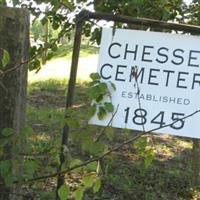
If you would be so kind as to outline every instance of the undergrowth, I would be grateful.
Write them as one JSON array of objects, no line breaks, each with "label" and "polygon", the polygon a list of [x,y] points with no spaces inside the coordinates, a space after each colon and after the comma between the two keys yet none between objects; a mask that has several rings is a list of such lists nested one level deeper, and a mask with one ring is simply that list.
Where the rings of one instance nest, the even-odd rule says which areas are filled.
[{"label": "undergrowth", "polygon": [[[200,199],[200,190],[198,186],[194,187],[192,184],[191,169],[191,152],[192,144],[190,140],[183,138],[166,135],[152,134],[148,136],[148,147],[150,146],[153,152],[152,162],[146,166],[145,163],[146,158],[142,149],[142,144],[147,140],[140,139],[133,144],[125,146],[116,152],[112,153],[99,163],[98,174],[101,178],[102,184],[101,189],[95,193],[89,188],[84,192],[83,200],[92,200],[96,199],[103,200],[109,200],[113,199],[118,200],[174,200],[196,200]],[[59,154],[61,139],[61,135],[65,111],[66,91],[67,80],[48,80],[50,81],[32,83],[29,85],[28,110],[27,108],[28,123],[33,129],[35,133],[31,137],[31,144],[37,153],[40,160],[39,165],[43,173],[55,171],[59,162]],[[98,134],[101,128],[96,126],[87,126],[87,120],[89,115],[89,111],[88,82],[77,83],[75,101],[73,108],[69,110],[71,117],[69,121],[71,128],[69,141],[70,141],[71,156],[79,160],[86,160],[91,157],[101,153],[101,146],[99,146],[100,151],[95,151],[97,145],[92,145],[86,142],[91,136],[94,137]],[[126,130],[112,129],[107,128],[107,134],[102,139],[106,144],[106,146],[114,146],[133,136],[134,132]],[[37,199],[55,199],[55,194],[51,191],[55,191],[56,183],[56,179],[51,179],[43,182],[38,185],[46,183],[46,186],[38,187],[36,183],[32,189],[30,186],[29,191],[34,192],[38,190],[40,195]],[[82,167],[82,171],[76,170],[65,176],[65,180],[69,185],[73,192],[81,182],[81,177],[85,171]],[[44,165],[44,152],[46,160]],[[91,145],[89,150],[87,144]]]}]

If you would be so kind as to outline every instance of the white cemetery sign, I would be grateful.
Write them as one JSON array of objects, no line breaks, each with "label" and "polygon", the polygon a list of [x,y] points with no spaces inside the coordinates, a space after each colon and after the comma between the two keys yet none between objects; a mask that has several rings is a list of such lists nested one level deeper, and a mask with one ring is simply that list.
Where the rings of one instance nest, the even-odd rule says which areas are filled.
[{"label": "white cemetery sign", "polygon": [[[111,82],[115,84],[116,90],[112,92],[112,102],[117,111],[111,123],[112,127],[124,128],[142,131],[144,127],[146,131],[164,126],[180,119],[179,121],[170,126],[158,130],[157,132],[196,138],[200,138],[200,113],[198,112],[194,115],[185,119],[181,119],[199,110],[200,108],[200,36],[181,35],[166,33],[118,29],[114,31],[108,28],[103,30],[101,42],[98,69],[102,82]],[[97,115],[93,116],[89,123],[100,125],[107,126],[112,116],[111,112],[103,120],[99,120]]]}]

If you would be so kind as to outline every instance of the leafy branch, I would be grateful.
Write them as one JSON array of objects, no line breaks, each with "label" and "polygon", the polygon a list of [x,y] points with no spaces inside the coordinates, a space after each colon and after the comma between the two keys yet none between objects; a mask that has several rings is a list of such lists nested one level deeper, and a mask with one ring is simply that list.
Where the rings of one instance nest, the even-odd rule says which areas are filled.
[{"label": "leafy branch", "polygon": [[30,67],[34,69],[38,68],[39,71],[40,67],[40,62],[38,59],[42,54],[50,48],[54,46],[55,46],[56,43],[62,38],[65,33],[69,31],[68,29],[63,31],[62,31],[56,39],[52,42],[48,44],[43,47],[40,47],[37,51],[36,47],[32,47],[32,49],[30,49],[31,58],[30,58],[26,60],[22,60],[18,63],[14,65],[15,66],[7,69],[5,69],[5,68],[8,63],[9,63],[10,59],[10,57],[9,52],[1,48],[0,47],[0,52],[4,52],[2,54],[2,66],[1,68],[6,70],[0,70],[0,79],[6,75],[13,72],[18,70],[26,64],[33,64],[34,67]]}]

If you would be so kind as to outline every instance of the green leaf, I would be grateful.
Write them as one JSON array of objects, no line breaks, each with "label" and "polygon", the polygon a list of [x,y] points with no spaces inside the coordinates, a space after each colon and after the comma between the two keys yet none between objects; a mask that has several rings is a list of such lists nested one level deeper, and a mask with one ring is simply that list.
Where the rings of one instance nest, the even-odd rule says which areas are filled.
[{"label": "green leaf", "polygon": [[100,106],[97,114],[99,120],[102,120],[106,115],[106,111],[104,107]]},{"label": "green leaf", "polygon": [[87,170],[96,171],[96,170],[98,166],[98,162],[94,161],[96,162],[92,162],[90,163],[86,166]]},{"label": "green leaf", "polygon": [[91,117],[95,114],[97,109],[97,105],[95,104],[93,104],[93,105],[89,107],[88,114],[89,112],[89,117]]},{"label": "green leaf", "polygon": [[[70,168],[74,167],[81,164],[82,162],[82,161],[78,159],[74,159],[70,161]],[[81,167],[74,169],[73,172],[80,172],[82,169],[82,167]]]},{"label": "green leaf", "polygon": [[70,168],[71,168],[78,165],[82,163],[82,161],[78,159],[74,159],[70,161]]},{"label": "green leaf", "polygon": [[6,179],[4,180],[7,187],[8,185],[8,187],[11,186],[16,179],[17,178],[11,175],[8,176],[4,178]]},{"label": "green leaf", "polygon": [[38,72],[41,68],[41,63],[39,59],[34,59],[33,61],[29,63],[29,70],[38,70],[35,72]]},{"label": "green leaf", "polygon": [[7,128],[3,129],[3,130],[1,134],[2,135],[6,137],[8,137],[14,134],[15,133],[13,129],[11,128]]},{"label": "green leaf", "polygon": [[74,7],[73,7],[72,3],[67,0],[63,0],[64,5],[71,11],[73,11]]},{"label": "green leaf", "polygon": [[41,24],[44,25],[48,22],[48,18],[46,17],[45,17],[41,19]]},{"label": "green leaf", "polygon": [[5,68],[6,66],[10,61],[10,56],[8,52],[9,51],[7,51],[3,49],[2,63],[2,67]]},{"label": "green leaf", "polygon": [[97,142],[95,142],[91,139],[89,139],[85,141],[84,142],[82,145],[82,149],[87,152],[88,152],[93,155],[97,155],[96,156],[100,155],[104,152],[107,147],[105,143],[101,141]]},{"label": "green leaf", "polygon": [[102,94],[106,94],[108,91],[108,87],[106,83],[100,83],[99,85],[100,93]]},{"label": "green leaf", "polygon": [[53,22],[52,26],[54,30],[57,30],[59,27],[60,26],[58,22],[54,21]]},{"label": "green leaf", "polygon": [[60,200],[67,200],[69,196],[70,192],[70,189],[68,185],[64,184],[59,188],[58,193],[58,197],[59,195]]},{"label": "green leaf", "polygon": [[93,81],[98,81],[102,78],[101,77],[98,73],[92,73],[91,72],[90,77]]},{"label": "green leaf", "polygon": [[10,160],[6,160],[4,161],[0,161],[0,174],[4,177],[10,172],[11,172],[12,165]]},{"label": "green leaf", "polygon": [[98,178],[95,183],[93,187],[93,192],[95,193],[99,192],[99,191],[101,187],[101,180],[102,179]]},{"label": "green leaf", "polygon": [[3,178],[6,185],[7,186],[8,186],[12,185],[14,180],[16,180],[16,178],[17,177],[13,176],[12,171],[12,162],[9,160],[3,160],[5,161],[0,161],[0,173]]},{"label": "green leaf", "polygon": [[83,177],[83,182],[84,186],[89,188],[92,187],[95,181],[95,177],[92,175],[88,176]]},{"label": "green leaf", "polygon": [[75,192],[75,200],[82,200],[84,192],[85,188],[84,190],[84,187],[79,187]]},{"label": "green leaf", "polygon": [[29,56],[32,57],[36,54],[37,48],[36,46],[33,46],[29,48]]},{"label": "green leaf", "polygon": [[24,165],[24,167],[25,173],[26,173],[31,176],[33,176],[34,172],[37,170],[38,166],[37,162],[32,160],[27,160]]},{"label": "green leaf", "polygon": [[105,110],[108,112],[113,112],[114,111],[114,107],[112,103],[108,102],[105,102],[104,105]]},{"label": "green leaf", "polygon": [[99,85],[95,85],[95,86],[90,87],[89,91],[89,95],[90,99],[95,100],[98,98],[101,93],[100,92]]},{"label": "green leaf", "polygon": [[100,94],[97,95],[99,96],[95,99],[97,103],[101,102],[103,99],[104,95]]}]

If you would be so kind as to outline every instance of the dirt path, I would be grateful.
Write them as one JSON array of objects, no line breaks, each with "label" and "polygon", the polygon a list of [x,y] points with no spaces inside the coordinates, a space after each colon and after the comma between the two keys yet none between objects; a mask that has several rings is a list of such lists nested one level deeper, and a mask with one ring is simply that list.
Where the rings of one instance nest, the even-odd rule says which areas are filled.
[{"label": "dirt path", "polygon": [[[71,60],[68,60],[64,58],[60,58],[55,60],[47,62],[47,64],[43,66],[41,70],[37,73],[34,72],[36,71],[29,72],[29,76],[28,78],[29,82],[33,82],[38,81],[45,80],[53,78],[58,79],[62,79],[66,78],[68,79],[70,74],[70,70]],[[96,71],[97,63],[98,59],[97,55],[90,55],[92,56],[83,57],[79,59],[79,64],[77,78],[81,80],[88,80],[89,78],[89,74]]]}]

